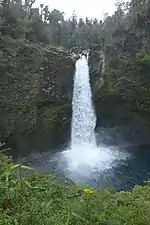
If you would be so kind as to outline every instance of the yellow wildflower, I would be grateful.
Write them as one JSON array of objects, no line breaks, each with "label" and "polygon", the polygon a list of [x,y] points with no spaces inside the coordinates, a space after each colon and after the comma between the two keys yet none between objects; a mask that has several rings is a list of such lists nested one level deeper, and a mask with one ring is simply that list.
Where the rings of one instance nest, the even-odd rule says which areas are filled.
[{"label": "yellow wildflower", "polygon": [[82,190],[84,191],[83,192],[86,194],[93,194],[94,192],[94,190],[90,188],[86,188]]}]

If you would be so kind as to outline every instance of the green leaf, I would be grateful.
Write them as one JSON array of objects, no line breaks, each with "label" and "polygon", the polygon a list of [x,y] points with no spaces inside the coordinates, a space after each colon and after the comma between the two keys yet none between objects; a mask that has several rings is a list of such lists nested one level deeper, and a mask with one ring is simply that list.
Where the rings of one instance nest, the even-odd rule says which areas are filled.
[{"label": "green leaf", "polygon": [[32,188],[32,185],[28,182],[24,180],[23,180],[26,185],[30,188]]},{"label": "green leaf", "polygon": [[80,219],[85,222],[88,222],[86,219],[75,213],[72,213],[73,217],[74,215],[75,217]]},{"label": "green leaf", "polygon": [[21,168],[31,170],[35,170],[35,169],[24,165],[20,165]]},{"label": "green leaf", "polygon": [[15,169],[19,167],[23,168],[23,169],[36,170],[30,167],[19,164],[14,164],[16,165],[13,165],[8,168],[1,174],[0,173],[0,177],[1,177],[5,176],[9,174]]},{"label": "green leaf", "polygon": [[1,174],[0,173],[0,177],[6,176],[7,175],[12,172],[12,171],[18,167],[20,167],[20,164],[16,164],[14,165],[13,165],[8,168]]}]

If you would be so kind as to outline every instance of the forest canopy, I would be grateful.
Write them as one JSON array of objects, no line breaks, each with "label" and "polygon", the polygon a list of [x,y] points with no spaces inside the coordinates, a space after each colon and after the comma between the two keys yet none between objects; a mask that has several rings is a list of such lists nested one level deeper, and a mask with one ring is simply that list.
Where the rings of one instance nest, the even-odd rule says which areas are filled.
[{"label": "forest canopy", "polygon": [[150,34],[150,0],[131,0],[130,2],[118,1],[116,3],[116,10],[112,16],[105,14],[103,21],[96,18],[92,19],[87,17],[84,21],[83,17],[78,19],[74,11],[70,19],[65,20],[64,13],[56,9],[50,11],[48,6],[41,4],[38,8],[33,7],[35,0],[26,0],[23,2],[20,0],[2,0],[0,3],[0,35],[4,36],[8,35],[15,39],[25,39],[32,42],[37,42],[54,45],[60,45],[70,49],[70,48],[75,47],[89,48],[93,44],[99,44],[110,43],[114,40],[117,41],[117,48],[124,44],[125,49],[129,50],[128,42],[130,41],[134,50],[136,43],[139,46],[148,41]]}]

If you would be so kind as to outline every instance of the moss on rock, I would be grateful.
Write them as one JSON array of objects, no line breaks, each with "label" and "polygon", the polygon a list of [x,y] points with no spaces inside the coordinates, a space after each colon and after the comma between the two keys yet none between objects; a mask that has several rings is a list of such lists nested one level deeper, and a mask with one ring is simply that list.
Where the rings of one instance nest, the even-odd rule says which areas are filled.
[{"label": "moss on rock", "polygon": [[[39,123],[46,127],[42,129],[49,131],[49,136],[52,135],[52,132],[61,126],[65,127],[68,122],[66,118],[68,115],[64,116],[66,112],[65,109],[66,105],[70,105],[71,109],[71,102],[73,83],[73,76],[75,65],[70,55],[67,51],[51,46],[45,47],[22,40],[0,37],[0,47],[1,51],[0,68],[0,92],[1,96],[0,109],[0,139],[5,140],[7,144],[15,146],[15,149],[22,146],[18,143],[22,142],[25,148],[31,148],[25,143],[33,135],[36,140],[36,134],[39,133]],[[54,107],[54,104],[61,106]],[[48,126],[47,123],[51,123],[51,126]]]},{"label": "moss on rock", "polygon": [[[101,126],[108,127],[123,127],[119,131],[123,133],[123,136],[126,140],[136,144],[149,143],[149,139],[148,134],[150,130],[150,93],[149,76],[146,71],[147,71],[147,63],[145,66],[142,59],[145,57],[148,58],[146,54],[142,55],[140,54],[135,60],[131,60],[131,62],[123,60],[117,61],[118,57],[106,57],[106,61],[105,70],[103,74],[104,82],[104,86],[95,89],[94,96],[94,100],[96,109],[97,121],[97,127]],[[124,133],[125,128],[128,132]]]},{"label": "moss on rock", "polygon": [[69,104],[59,104],[54,106],[54,105],[43,107],[38,110],[37,121],[37,129],[41,131],[41,130],[51,135],[51,139],[52,138],[54,137],[52,136],[57,134],[59,138],[59,136],[63,130],[69,124],[71,120],[71,108]]}]

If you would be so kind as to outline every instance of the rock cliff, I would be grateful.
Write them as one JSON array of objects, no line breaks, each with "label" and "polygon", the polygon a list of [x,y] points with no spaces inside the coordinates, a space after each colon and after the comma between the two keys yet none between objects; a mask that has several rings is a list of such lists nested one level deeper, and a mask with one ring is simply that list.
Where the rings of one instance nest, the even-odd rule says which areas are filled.
[{"label": "rock cliff", "polygon": [[33,150],[57,147],[58,143],[62,143],[69,134],[64,132],[69,132],[71,113],[71,103],[73,83],[73,77],[75,66],[75,62],[69,53],[61,49],[50,47],[45,48],[39,45],[35,45],[21,40],[19,42],[12,39],[0,39],[1,58],[0,61],[0,75],[1,73],[0,81],[1,99],[0,110],[0,139],[5,141],[9,146],[14,147],[15,151],[18,149],[24,153]]},{"label": "rock cliff", "polygon": [[[119,74],[119,69],[113,69],[112,62],[113,59],[107,57],[105,61],[105,58],[100,46],[96,46],[91,49],[89,56],[89,68],[92,88],[93,92],[93,96],[95,104],[97,119],[97,124],[96,129],[99,129],[99,127],[112,128],[116,129],[115,133],[120,132],[118,133],[122,135],[123,139],[134,144],[141,144],[150,143],[149,137],[150,127],[149,105],[150,101],[149,94],[149,83],[146,83],[146,78],[139,73],[138,68],[135,75],[134,67],[135,62],[131,62],[133,65],[128,65],[124,68],[126,68],[125,77],[123,74]],[[123,62],[118,61],[115,65],[120,68]]]},{"label": "rock cliff", "polygon": [[102,47],[103,46],[97,45],[95,43],[90,50],[88,60],[89,69],[90,79],[92,89],[93,93],[100,89],[104,84],[104,77],[103,79],[104,74],[103,71],[104,73],[105,58],[104,53]]}]

